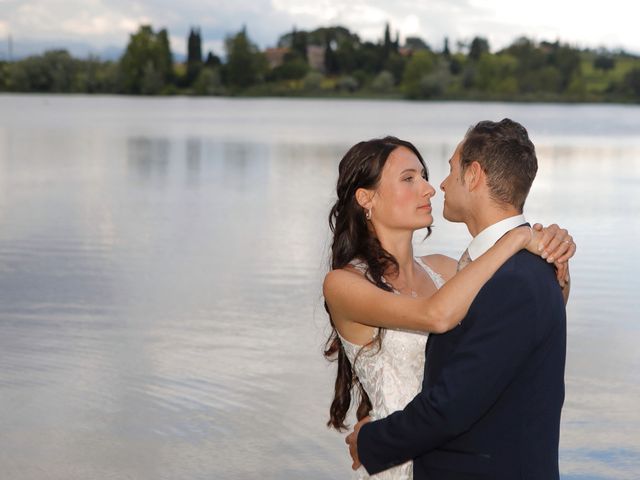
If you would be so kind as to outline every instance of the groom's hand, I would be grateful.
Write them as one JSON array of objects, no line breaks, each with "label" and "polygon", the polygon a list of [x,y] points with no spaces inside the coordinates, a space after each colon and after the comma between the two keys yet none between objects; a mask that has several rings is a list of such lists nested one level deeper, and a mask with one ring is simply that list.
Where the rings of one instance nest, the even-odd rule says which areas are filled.
[{"label": "groom's hand", "polygon": [[357,470],[361,465],[358,455],[357,444],[358,435],[361,427],[366,423],[367,423],[372,419],[368,416],[360,420],[354,427],[353,432],[346,437],[345,441],[349,447],[349,451],[353,461],[352,466],[352,470]]}]

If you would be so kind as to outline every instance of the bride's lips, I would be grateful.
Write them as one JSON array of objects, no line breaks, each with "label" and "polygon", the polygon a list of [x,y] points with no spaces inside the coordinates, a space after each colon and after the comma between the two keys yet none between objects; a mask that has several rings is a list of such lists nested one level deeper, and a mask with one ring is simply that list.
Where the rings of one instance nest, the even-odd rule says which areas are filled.
[{"label": "bride's lips", "polygon": [[432,208],[430,204],[426,204],[428,205],[423,205],[418,207],[418,209],[425,210],[428,212],[431,212],[432,210]]}]

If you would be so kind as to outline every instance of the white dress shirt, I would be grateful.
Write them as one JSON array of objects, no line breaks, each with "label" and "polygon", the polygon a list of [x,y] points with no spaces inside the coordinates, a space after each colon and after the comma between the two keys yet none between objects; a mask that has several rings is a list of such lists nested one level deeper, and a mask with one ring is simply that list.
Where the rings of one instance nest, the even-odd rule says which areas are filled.
[{"label": "white dress shirt", "polygon": [[472,261],[475,260],[490,248],[505,234],[509,231],[527,222],[523,214],[511,217],[502,220],[486,228],[476,235],[469,245],[467,250]]}]

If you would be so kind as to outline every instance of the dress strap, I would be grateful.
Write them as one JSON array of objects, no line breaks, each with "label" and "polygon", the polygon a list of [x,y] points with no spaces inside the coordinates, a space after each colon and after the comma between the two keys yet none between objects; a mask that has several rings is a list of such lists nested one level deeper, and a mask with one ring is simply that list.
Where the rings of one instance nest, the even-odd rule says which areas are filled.
[{"label": "dress strap", "polygon": [[368,268],[365,262],[359,259],[358,259],[353,258],[349,263],[351,266],[364,275],[367,276],[368,272]]},{"label": "dress strap", "polygon": [[445,281],[441,275],[430,267],[427,263],[423,261],[421,257],[415,257],[416,262],[425,270],[432,280],[436,287],[436,288],[440,289],[444,285]]},{"label": "dress strap", "polygon": [[[359,259],[354,259],[349,262],[351,266],[361,273],[368,279],[371,281],[373,281],[369,273],[368,265],[363,261]],[[392,287],[390,283],[382,275],[381,280],[391,288],[392,293],[397,294],[401,294],[396,289]]]}]

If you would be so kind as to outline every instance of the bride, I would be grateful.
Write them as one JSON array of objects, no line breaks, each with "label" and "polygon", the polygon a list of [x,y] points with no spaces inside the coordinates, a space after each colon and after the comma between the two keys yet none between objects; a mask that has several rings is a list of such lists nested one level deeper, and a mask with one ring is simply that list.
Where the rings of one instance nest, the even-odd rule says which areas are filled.
[{"label": "bride", "polygon": [[[412,241],[414,231],[427,227],[430,235],[433,220],[430,201],[436,192],[428,182],[427,168],[419,152],[411,143],[392,137],[356,143],[340,161],[336,201],[329,216],[333,239],[331,250],[331,271],[324,277],[323,292],[332,330],[324,356],[331,360],[337,360],[338,366],[334,398],[331,405],[328,425],[340,431],[346,428],[345,418],[352,402],[352,392],[356,389],[359,401],[356,411],[358,420],[368,416],[374,421],[402,409],[419,392],[423,375],[427,332],[442,333],[455,327],[464,317],[479,290],[510,257],[524,248],[554,263],[566,302],[569,291],[567,260],[575,253],[575,245],[567,232],[554,225],[548,229],[519,227],[509,232],[483,255],[458,273],[458,261],[443,255],[413,256]],[[412,461],[377,474],[372,479],[412,479]],[[370,478],[361,466],[356,473],[357,478]]]}]

